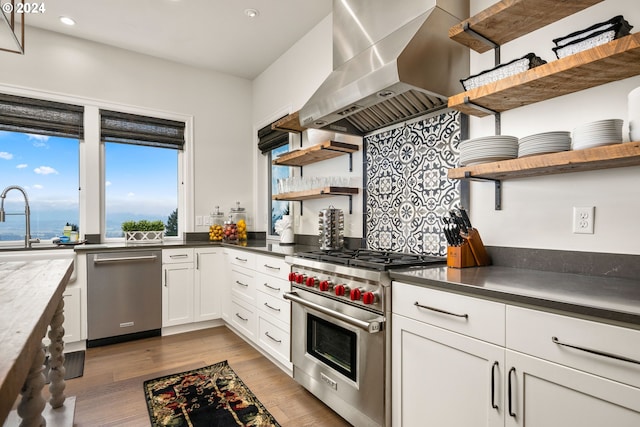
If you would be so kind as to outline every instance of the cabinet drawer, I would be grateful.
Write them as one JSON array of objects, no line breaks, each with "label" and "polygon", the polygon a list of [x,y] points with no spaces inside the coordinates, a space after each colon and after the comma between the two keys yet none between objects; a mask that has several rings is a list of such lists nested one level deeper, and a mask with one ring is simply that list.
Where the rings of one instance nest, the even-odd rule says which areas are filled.
[{"label": "cabinet drawer", "polygon": [[289,281],[278,278],[261,273],[256,273],[256,286],[257,290],[261,291],[273,296],[281,298],[284,293],[290,291],[291,287]]},{"label": "cabinet drawer", "polygon": [[232,307],[230,319],[232,326],[252,341],[255,341],[255,337],[257,321],[256,313],[254,309],[233,298],[231,302]]},{"label": "cabinet drawer", "polygon": [[229,262],[233,265],[244,267],[251,269],[255,269],[255,260],[256,254],[246,251],[230,250],[228,252],[229,258]]},{"label": "cabinet drawer", "polygon": [[290,303],[284,299],[275,297],[261,292],[257,292],[256,301],[256,306],[257,308],[275,319],[288,325],[290,324]]},{"label": "cabinet drawer", "polygon": [[398,282],[392,282],[392,311],[397,314],[492,343],[503,346],[505,341],[505,304],[480,299]]},{"label": "cabinet drawer", "polygon": [[194,263],[194,248],[182,248],[180,249],[162,249],[162,264],[179,263]]},{"label": "cabinet drawer", "polygon": [[230,271],[231,283],[231,294],[250,303],[250,304],[255,305],[256,292],[255,283],[255,279],[251,270],[235,267]]},{"label": "cabinet drawer", "polygon": [[[640,388],[640,331],[551,313],[511,306],[507,306],[507,321],[506,346],[511,349],[557,363],[634,386]],[[619,357],[633,360],[639,363],[615,359]],[[585,350],[592,350],[606,354],[594,354]],[[568,347],[558,343],[568,344],[581,349]],[[559,343],[553,341],[553,337],[557,339]]]},{"label": "cabinet drawer", "polygon": [[271,355],[282,362],[286,365],[290,362],[290,336],[289,331],[282,328],[271,322],[263,317],[259,317],[258,334],[258,341],[261,347],[268,351]]},{"label": "cabinet drawer", "polygon": [[261,255],[256,255],[255,267],[256,271],[269,275],[286,280],[288,280],[288,275],[290,271],[290,266],[284,260],[284,258]]}]

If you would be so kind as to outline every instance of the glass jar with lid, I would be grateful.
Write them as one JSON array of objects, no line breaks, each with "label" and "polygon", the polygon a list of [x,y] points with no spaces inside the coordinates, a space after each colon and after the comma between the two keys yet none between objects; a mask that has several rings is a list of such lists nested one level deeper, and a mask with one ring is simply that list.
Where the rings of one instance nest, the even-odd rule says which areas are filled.
[{"label": "glass jar with lid", "polygon": [[209,237],[210,241],[222,241],[224,234],[224,212],[220,211],[219,206],[215,206],[215,212],[210,213],[211,224],[209,228]]},{"label": "glass jar with lid", "polygon": [[236,202],[236,207],[230,210],[231,213],[229,218],[236,224],[237,228],[237,239],[240,241],[247,241],[247,232],[246,215],[245,208],[240,206],[240,202]]},{"label": "glass jar with lid", "polygon": [[232,220],[232,215],[229,215],[229,219],[224,222],[223,233],[223,238],[225,242],[233,243],[237,242],[238,238],[238,227],[236,223]]}]

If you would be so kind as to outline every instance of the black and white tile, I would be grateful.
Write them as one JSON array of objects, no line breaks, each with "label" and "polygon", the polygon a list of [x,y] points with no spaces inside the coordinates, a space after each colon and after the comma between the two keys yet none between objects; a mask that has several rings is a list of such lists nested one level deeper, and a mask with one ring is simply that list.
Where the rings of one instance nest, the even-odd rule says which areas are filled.
[{"label": "black and white tile", "polygon": [[451,208],[459,205],[459,181],[446,178],[448,169],[456,166],[459,154],[458,148],[461,134],[460,112],[448,112],[441,115],[366,137],[366,235],[367,247],[371,249],[434,255],[446,255],[447,244],[442,231],[441,217]]}]

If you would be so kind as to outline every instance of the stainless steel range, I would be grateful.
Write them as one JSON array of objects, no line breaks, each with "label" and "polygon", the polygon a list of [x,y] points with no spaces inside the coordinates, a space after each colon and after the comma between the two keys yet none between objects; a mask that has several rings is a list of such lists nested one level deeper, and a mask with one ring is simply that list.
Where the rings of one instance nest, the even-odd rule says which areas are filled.
[{"label": "stainless steel range", "polygon": [[283,296],[292,302],[291,351],[295,379],[354,426],[390,426],[390,340],[388,323],[391,318],[391,299],[389,269],[416,266],[439,265],[446,262],[446,258],[359,249],[359,250],[322,251],[299,253],[284,259],[292,266],[289,277],[293,290]]}]

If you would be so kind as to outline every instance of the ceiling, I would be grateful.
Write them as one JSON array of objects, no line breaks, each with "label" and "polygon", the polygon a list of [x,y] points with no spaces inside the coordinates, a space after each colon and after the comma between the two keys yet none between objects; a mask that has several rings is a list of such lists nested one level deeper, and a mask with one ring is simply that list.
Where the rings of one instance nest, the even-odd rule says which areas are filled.
[{"label": "ceiling", "polygon": [[[96,0],[58,0],[45,3],[46,9],[44,13],[26,15],[25,54],[29,51],[29,25],[138,52],[198,67],[222,72],[249,79],[255,78],[331,12],[333,0]],[[69,16],[77,22],[75,26],[65,26],[59,20],[59,16]],[[244,14],[245,9],[256,9],[260,14],[252,20]]]}]

